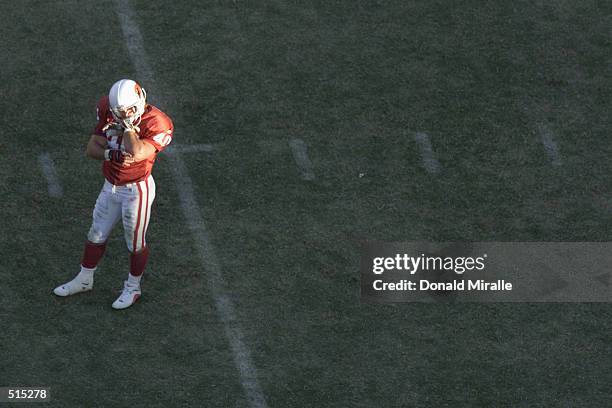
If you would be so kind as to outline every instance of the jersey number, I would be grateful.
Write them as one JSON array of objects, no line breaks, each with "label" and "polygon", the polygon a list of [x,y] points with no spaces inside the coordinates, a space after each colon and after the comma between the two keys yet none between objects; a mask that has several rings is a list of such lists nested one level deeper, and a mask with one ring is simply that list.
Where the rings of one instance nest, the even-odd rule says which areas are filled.
[{"label": "jersey number", "polygon": [[167,146],[171,141],[171,137],[170,134],[165,133],[161,133],[153,137],[153,140],[159,144],[163,147]]}]

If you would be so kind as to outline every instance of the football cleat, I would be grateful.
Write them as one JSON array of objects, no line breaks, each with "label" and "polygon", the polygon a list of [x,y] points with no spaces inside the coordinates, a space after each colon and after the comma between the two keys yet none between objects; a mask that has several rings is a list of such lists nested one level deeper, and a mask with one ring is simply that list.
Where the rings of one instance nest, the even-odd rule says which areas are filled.
[{"label": "football cleat", "polygon": [[79,276],[77,276],[72,280],[64,284],[57,287],[53,291],[55,295],[63,297],[73,295],[77,293],[84,292],[92,290],[93,286],[93,280],[86,280]]},{"label": "football cleat", "polygon": [[124,281],[124,286],[123,290],[121,294],[115,301],[112,305],[113,308],[118,310],[127,308],[134,304],[141,296],[141,291],[139,286],[133,286],[128,284],[128,281]]}]

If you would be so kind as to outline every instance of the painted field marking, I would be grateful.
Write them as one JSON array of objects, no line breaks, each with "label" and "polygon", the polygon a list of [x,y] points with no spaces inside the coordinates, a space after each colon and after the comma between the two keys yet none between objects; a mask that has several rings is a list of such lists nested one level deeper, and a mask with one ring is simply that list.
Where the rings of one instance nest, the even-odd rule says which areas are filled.
[{"label": "painted field marking", "polygon": [[193,145],[179,145],[173,146],[175,145],[168,146],[165,150],[166,152],[171,154],[176,153],[185,153],[208,152],[212,152],[214,149],[213,145],[209,144],[195,144]]},{"label": "painted field marking", "polygon": [[61,198],[63,195],[63,190],[61,185],[55,168],[54,163],[49,153],[43,153],[39,155],[38,160],[41,166],[43,175],[44,175],[47,181],[48,191],[50,197],[57,198]]},{"label": "painted field marking", "polygon": [[310,181],[315,179],[315,175],[312,168],[312,164],[308,156],[307,150],[307,146],[303,140],[298,138],[291,138],[288,143],[290,147],[295,161],[298,167],[299,172],[302,179]]},{"label": "painted field marking", "polygon": [[429,173],[436,174],[440,173],[441,166],[434,153],[432,147],[431,143],[430,138],[426,133],[422,132],[415,132],[415,140],[420,149],[422,160],[423,166]]},{"label": "painted field marking", "polygon": [[536,126],[537,137],[544,148],[545,152],[553,166],[562,166],[562,156],[559,149],[553,132],[548,124],[545,120],[542,120],[546,113],[550,112],[553,108],[547,103],[537,103],[525,97],[522,102],[522,108],[530,122]]},{"label": "painted field marking", "polygon": [[[204,269],[215,304],[218,317],[223,324],[225,332],[232,350],[235,364],[238,370],[241,384],[244,390],[250,407],[259,408],[267,408],[267,403],[257,378],[257,371],[254,365],[232,302],[229,295],[228,286],[224,277],[199,206],[195,198],[193,182],[182,159],[180,151],[176,151],[167,155],[171,162],[170,167],[179,195],[179,199],[186,225],[193,234],[194,242],[194,248]],[[138,25],[136,16],[128,0],[116,0],[116,10],[126,43],[127,50],[134,65],[139,80],[151,85],[151,89],[156,89],[158,95],[165,95],[161,90],[161,83],[156,85],[152,69],[145,52],[143,38]]]},{"label": "painted field marking", "polygon": [[540,140],[544,147],[546,153],[554,166],[561,166],[562,164],[561,155],[554,137],[553,133],[548,126],[541,122],[537,124],[538,129],[538,133]]}]

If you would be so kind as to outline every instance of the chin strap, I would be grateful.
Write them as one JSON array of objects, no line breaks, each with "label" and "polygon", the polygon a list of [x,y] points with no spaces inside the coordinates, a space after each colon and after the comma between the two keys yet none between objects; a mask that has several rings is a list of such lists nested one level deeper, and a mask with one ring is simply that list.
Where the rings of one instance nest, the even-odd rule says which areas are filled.
[{"label": "chin strap", "polygon": [[141,120],[140,116],[137,121],[134,123],[124,120],[122,120],[122,126],[124,130],[129,130],[138,133],[140,130],[138,125],[140,124]]}]

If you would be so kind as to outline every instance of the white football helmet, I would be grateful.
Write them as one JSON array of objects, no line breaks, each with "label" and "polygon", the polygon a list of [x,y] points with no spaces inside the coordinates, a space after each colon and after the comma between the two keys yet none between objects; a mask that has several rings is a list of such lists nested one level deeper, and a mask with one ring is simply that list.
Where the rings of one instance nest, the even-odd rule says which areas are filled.
[{"label": "white football helmet", "polygon": [[111,112],[115,120],[122,124],[124,128],[132,128],[138,125],[144,112],[146,104],[146,92],[139,84],[132,80],[126,79],[122,79],[113,84],[109,92],[109,102]]}]

